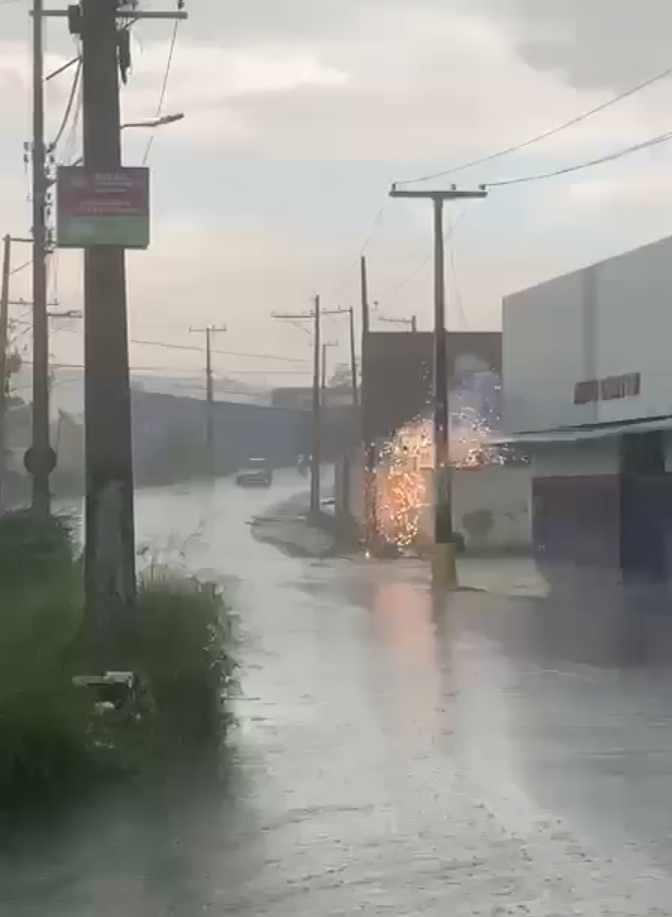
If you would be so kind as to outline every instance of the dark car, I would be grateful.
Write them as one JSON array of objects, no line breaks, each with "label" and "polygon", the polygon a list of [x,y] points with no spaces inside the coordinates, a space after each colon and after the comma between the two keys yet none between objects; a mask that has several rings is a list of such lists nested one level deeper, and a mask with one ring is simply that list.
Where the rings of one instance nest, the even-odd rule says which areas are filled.
[{"label": "dark car", "polygon": [[247,486],[252,487],[257,486],[268,487],[272,484],[273,474],[272,468],[268,460],[261,458],[251,458],[246,463],[238,472],[236,478],[236,484],[239,486]]}]

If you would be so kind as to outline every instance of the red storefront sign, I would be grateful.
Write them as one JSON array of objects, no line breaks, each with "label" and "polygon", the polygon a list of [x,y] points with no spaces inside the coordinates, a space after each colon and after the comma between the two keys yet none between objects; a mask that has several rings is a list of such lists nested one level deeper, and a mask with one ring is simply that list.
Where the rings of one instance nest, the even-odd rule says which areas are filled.
[{"label": "red storefront sign", "polygon": [[610,401],[634,397],[638,397],[641,393],[641,372],[606,377],[602,379],[588,380],[577,383],[574,392],[574,405],[582,405],[604,401]]}]

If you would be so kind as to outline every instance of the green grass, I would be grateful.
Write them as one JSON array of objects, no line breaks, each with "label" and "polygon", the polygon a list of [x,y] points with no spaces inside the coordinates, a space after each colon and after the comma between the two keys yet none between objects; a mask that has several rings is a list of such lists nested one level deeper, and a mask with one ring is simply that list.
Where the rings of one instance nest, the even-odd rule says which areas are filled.
[{"label": "green grass", "polygon": [[136,621],[121,643],[123,668],[137,672],[143,685],[142,700],[127,712],[100,717],[94,709],[95,699],[89,691],[73,687],[72,675],[86,671],[81,565],[75,551],[71,523],[63,518],[37,524],[27,512],[0,517],[0,810],[54,799],[60,801],[71,793],[92,788],[112,777],[157,776],[175,761],[220,748],[231,720],[227,703],[233,689],[235,668],[231,653],[233,641],[231,618],[220,592],[212,585],[156,568],[140,581]]}]

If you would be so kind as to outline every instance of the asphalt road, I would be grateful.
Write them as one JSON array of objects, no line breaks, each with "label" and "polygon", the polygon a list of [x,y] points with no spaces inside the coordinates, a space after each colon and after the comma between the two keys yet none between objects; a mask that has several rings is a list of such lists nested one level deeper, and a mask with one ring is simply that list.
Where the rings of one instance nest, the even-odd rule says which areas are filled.
[{"label": "asphalt road", "polygon": [[240,616],[241,696],[237,705],[240,725],[232,737],[233,766],[227,793],[204,786],[177,789],[169,801],[130,805],[114,799],[40,836],[7,844],[0,869],[0,914],[59,917],[221,914],[322,917],[357,914],[432,915],[663,915],[672,899],[672,677],[659,639],[649,648],[652,633],[626,617],[544,601],[468,591],[441,602],[432,599],[422,564],[292,558],[251,537],[249,519],[306,486],[297,476],[279,476],[272,491],[239,491],[229,483],[142,493],[138,500],[138,530],[148,555],[220,579]]}]

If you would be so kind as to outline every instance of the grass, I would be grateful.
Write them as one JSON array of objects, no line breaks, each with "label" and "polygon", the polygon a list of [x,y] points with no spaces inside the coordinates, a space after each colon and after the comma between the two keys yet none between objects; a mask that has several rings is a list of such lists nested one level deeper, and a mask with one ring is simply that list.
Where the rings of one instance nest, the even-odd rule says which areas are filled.
[{"label": "grass", "polygon": [[214,586],[155,567],[140,583],[136,622],[123,639],[124,667],[137,673],[143,686],[142,695],[127,709],[100,717],[91,692],[73,686],[73,675],[87,671],[87,659],[82,654],[84,624],[81,568],[69,520],[57,519],[36,523],[27,512],[0,517],[0,810],[64,798],[71,793],[92,788],[111,778],[156,775],[176,761],[220,748],[231,720],[226,701],[232,692],[234,672],[231,619],[222,596]]}]

